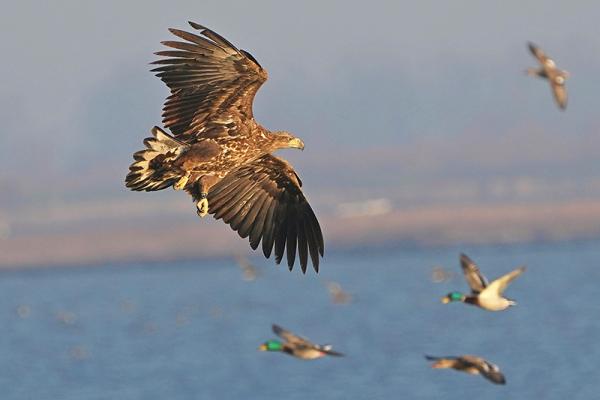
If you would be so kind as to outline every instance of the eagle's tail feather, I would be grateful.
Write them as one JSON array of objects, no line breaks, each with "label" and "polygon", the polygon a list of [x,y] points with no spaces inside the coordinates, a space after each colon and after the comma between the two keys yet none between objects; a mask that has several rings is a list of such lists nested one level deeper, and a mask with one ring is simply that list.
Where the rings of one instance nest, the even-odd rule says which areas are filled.
[{"label": "eagle's tail feather", "polygon": [[131,165],[126,180],[126,186],[131,189],[137,191],[154,191],[163,189],[174,184],[182,176],[182,172],[177,168],[173,168],[170,164],[179,156],[186,145],[173,137],[161,129],[155,126],[151,131],[153,136],[145,139],[144,142],[146,149],[134,153],[133,157],[135,161]]}]

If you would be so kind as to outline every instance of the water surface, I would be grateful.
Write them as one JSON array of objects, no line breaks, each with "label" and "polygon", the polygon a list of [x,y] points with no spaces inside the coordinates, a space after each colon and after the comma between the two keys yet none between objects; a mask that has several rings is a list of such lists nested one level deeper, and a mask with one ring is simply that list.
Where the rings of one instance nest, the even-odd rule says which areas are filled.
[{"label": "water surface", "polygon": [[[386,249],[331,253],[325,258],[321,274],[292,272],[255,258],[262,274],[253,282],[245,282],[233,259],[156,264],[8,271],[0,272],[0,372],[3,399],[53,398],[58,399],[282,399],[396,398],[425,399],[453,398],[518,399],[597,399],[597,363],[600,358],[600,311],[598,292],[600,250],[597,242],[551,245],[430,249],[426,250]],[[518,306],[496,314],[461,304],[442,305],[438,298],[452,290],[467,290],[458,265],[458,252],[466,251],[492,279],[524,263],[529,269],[506,291],[508,296],[518,301]],[[257,345],[273,336],[269,328],[274,322],[322,343],[331,343],[348,357],[303,361],[281,354],[258,352]],[[507,378],[507,386],[495,386],[481,378],[446,370],[431,370],[422,355],[479,354],[500,365]],[[332,305],[324,283],[329,280],[337,281],[355,297],[351,305]],[[431,272],[436,264],[458,273],[451,281],[432,283]]]}]

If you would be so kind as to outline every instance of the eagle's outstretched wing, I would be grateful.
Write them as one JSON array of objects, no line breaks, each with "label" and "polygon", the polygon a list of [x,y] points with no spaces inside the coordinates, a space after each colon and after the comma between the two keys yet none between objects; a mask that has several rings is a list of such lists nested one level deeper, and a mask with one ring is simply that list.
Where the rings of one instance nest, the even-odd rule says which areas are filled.
[{"label": "eagle's outstretched wing", "polygon": [[458,357],[451,356],[441,357],[428,355],[424,355],[425,358],[430,361],[436,361],[445,359],[449,359],[454,360],[458,358]]},{"label": "eagle's outstretched wing", "polygon": [[253,119],[252,105],[255,94],[268,77],[267,71],[263,69],[250,53],[237,48],[223,37],[199,24],[188,22],[192,27],[200,31],[198,35],[175,29],[170,29],[171,33],[185,41],[165,41],[161,44],[176,50],[165,50],[154,53],[165,58],[152,62],[161,66],[152,70],[171,89],[171,94],[166,100],[163,110],[163,123],[178,139],[189,143],[211,132],[204,124],[215,118],[227,119],[220,124],[227,128],[227,135],[237,134],[237,130],[227,118],[232,113],[243,119]]},{"label": "eagle's outstretched wing", "polygon": [[[324,244],[322,232],[318,220],[301,190],[301,181],[291,166],[284,160],[271,155],[266,155],[250,163],[243,165],[230,173],[212,187],[208,194],[208,200],[211,205],[209,211],[217,219],[222,219],[243,238],[249,237],[251,248],[256,249],[262,239],[262,249],[265,257],[269,258],[274,246],[276,263],[280,263],[287,248],[287,263],[290,271],[293,267],[298,252],[302,272],[306,271],[309,254],[314,268],[318,273],[320,255],[324,255]],[[195,200],[199,200],[196,185],[190,191]]]}]

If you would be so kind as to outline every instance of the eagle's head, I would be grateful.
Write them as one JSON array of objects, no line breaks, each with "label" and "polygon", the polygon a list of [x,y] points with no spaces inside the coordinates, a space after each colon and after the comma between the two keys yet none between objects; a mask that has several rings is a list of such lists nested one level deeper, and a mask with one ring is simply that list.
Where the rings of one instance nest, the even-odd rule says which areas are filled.
[{"label": "eagle's head", "polygon": [[294,148],[302,150],[304,149],[304,145],[303,141],[295,136],[289,132],[285,131],[279,131],[271,133],[272,140],[275,149],[281,149]]}]

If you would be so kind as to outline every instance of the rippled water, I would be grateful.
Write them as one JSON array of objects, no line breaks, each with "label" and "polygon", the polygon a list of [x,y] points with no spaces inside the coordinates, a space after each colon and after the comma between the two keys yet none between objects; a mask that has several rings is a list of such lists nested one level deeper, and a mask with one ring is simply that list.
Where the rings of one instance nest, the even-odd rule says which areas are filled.
[{"label": "rippled water", "polygon": [[[3,399],[287,399],[392,398],[425,399],[478,397],[488,399],[598,399],[596,381],[600,357],[599,242],[574,244],[425,250],[387,249],[328,254],[319,276],[278,268],[256,257],[262,275],[248,283],[233,261],[225,260],[149,265],[134,265],[0,272],[0,385]],[[502,313],[490,313],[462,304],[441,305],[439,298],[452,289],[466,290],[466,284],[458,273],[450,282],[434,283],[431,278],[432,267],[439,265],[459,273],[458,252],[464,249],[492,279],[523,263],[529,268],[506,292],[520,304]],[[322,343],[331,343],[348,357],[303,361],[282,354],[258,352],[257,345],[273,336],[269,326],[274,322]],[[423,358],[424,353],[436,355],[479,354],[500,365],[508,380],[507,386],[496,386],[479,377],[446,370],[432,370]],[[355,296],[349,305],[332,305],[324,284],[333,279]]]}]

